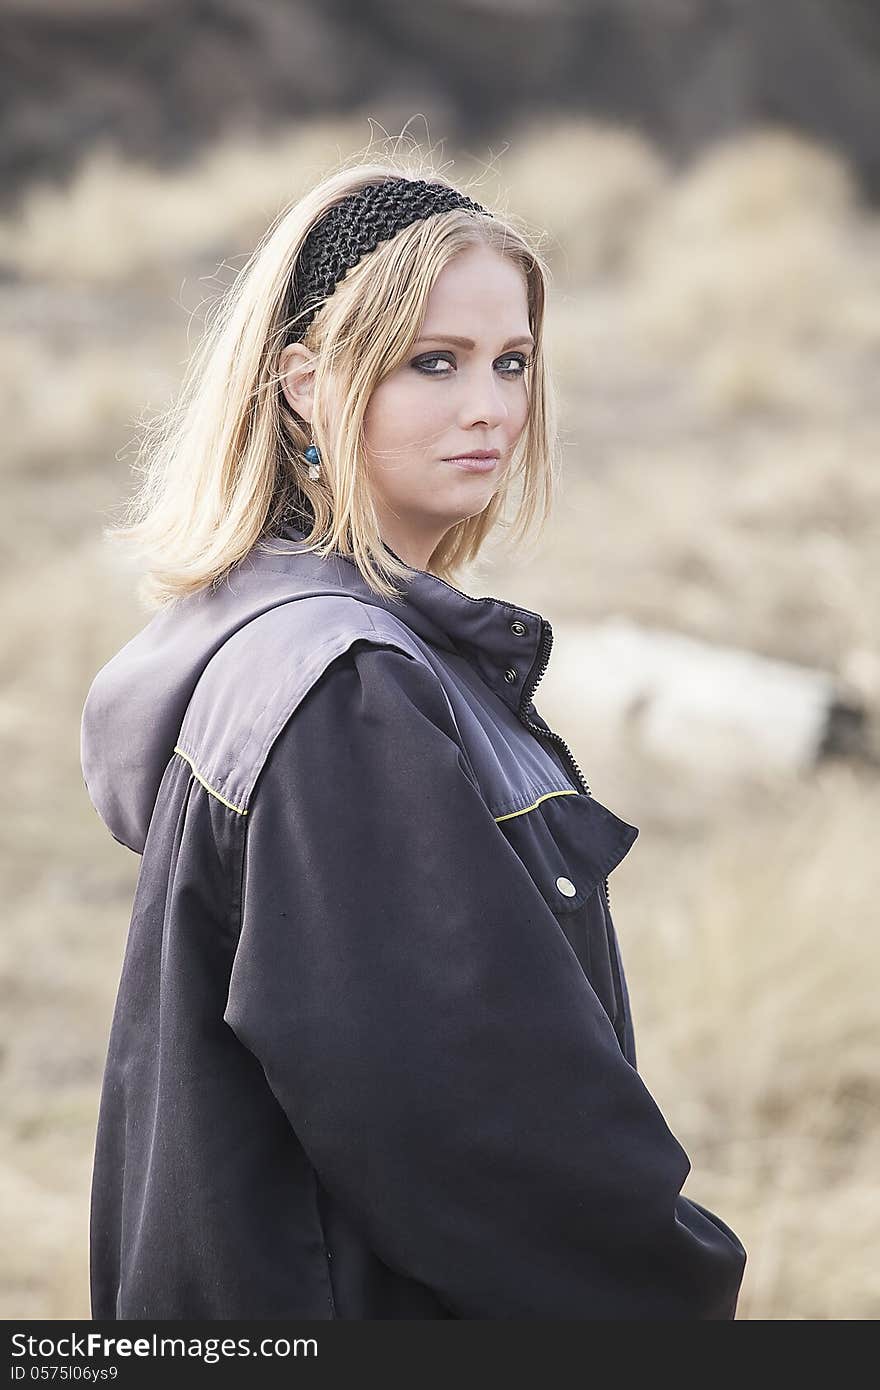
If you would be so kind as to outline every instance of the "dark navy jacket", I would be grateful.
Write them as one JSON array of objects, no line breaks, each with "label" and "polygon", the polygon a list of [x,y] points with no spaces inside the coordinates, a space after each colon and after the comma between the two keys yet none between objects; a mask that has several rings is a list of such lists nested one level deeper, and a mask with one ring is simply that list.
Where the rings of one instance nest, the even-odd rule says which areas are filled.
[{"label": "dark navy jacket", "polygon": [[628,997],[605,882],[639,833],[591,795],[566,747],[537,714],[531,696],[549,658],[553,632],[540,614],[490,598],[474,599],[424,571],[413,571],[404,600],[387,603],[371,591],[351,560],[310,556],[290,528],[271,554],[257,547],[226,581],[159,614],[96,675],[83,711],[82,758],[87,790],[114,837],[142,856],[105,1070],[94,1161],[91,1216],[91,1307],[94,1318],[483,1319],[733,1319],[746,1256],[739,1239],[718,1217],[680,1193],[691,1165],[637,1072]]}]

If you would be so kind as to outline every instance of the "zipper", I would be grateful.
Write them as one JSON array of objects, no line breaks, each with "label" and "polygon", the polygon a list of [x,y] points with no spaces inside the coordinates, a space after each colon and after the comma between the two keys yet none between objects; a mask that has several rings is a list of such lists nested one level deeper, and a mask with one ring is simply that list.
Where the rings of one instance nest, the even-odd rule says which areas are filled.
[{"label": "zipper", "polygon": [[[586,795],[592,796],[591,790],[570,748],[561,736],[548,728],[543,728],[528,717],[527,708],[533,701],[533,695],[548,666],[553,644],[552,626],[548,619],[541,618],[542,628],[542,644],[531,672],[522,691],[518,715],[522,723],[538,736],[550,740],[562,750]],[[605,900],[609,913],[611,909],[608,877],[603,882]]]},{"label": "zipper", "polygon": [[[518,712],[519,720],[537,736],[550,740],[562,750],[585,794],[591,796],[592,792],[570,748],[561,736],[548,728],[544,728],[529,719],[526,710],[548,666],[553,644],[553,633],[550,621],[535,613],[520,608],[516,610],[542,622],[542,645],[522,692]],[[489,601],[507,609],[517,608],[508,601],[496,599],[486,596],[474,598],[436,575],[430,575],[433,579],[471,602],[478,603]],[[608,878],[603,879],[603,888],[606,906],[610,915],[611,908]]]}]

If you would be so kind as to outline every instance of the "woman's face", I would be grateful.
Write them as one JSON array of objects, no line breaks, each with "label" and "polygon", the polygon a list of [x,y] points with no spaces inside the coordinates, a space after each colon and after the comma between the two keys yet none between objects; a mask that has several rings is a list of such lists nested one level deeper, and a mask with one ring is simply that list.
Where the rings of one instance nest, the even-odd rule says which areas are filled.
[{"label": "woman's face", "polygon": [[[501,485],[527,420],[528,404],[524,365],[534,346],[529,330],[525,276],[514,263],[489,247],[478,246],[461,253],[441,271],[431,291],[418,338],[404,361],[372,391],[365,418],[365,437],[370,480],[384,541],[407,563],[423,569],[445,533],[458,522],[483,511]],[[449,460],[475,452],[495,453],[479,472]]]}]

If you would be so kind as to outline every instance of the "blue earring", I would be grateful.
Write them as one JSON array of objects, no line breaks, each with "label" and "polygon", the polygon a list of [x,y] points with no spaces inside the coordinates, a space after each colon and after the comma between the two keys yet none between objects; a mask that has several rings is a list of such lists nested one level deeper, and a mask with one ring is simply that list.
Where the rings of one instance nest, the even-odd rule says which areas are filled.
[{"label": "blue earring", "polygon": [[315,480],[319,478],[320,474],[320,453],[316,446],[312,444],[305,451],[305,457],[309,462],[309,468],[308,473],[310,479]]}]

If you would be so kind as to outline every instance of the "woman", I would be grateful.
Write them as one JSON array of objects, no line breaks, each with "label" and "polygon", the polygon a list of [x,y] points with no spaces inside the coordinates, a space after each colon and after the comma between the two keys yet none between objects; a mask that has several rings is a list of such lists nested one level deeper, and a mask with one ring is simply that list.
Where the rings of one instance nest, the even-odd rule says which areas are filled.
[{"label": "woman", "polygon": [[82,764],[89,793],[113,835],[142,856],[105,1073],[96,1146],[91,1215],[92,1316],[97,1318],[733,1319],[746,1253],[731,1229],[680,1191],[691,1165],[637,1073],[628,999],[606,883],[639,832],[593,798],[564,741],[546,727],[531,699],[551,655],[550,622],[508,601],[468,597],[450,582],[481,547],[519,481],[518,534],[550,506],[556,443],[542,342],[546,267],[517,229],[442,181],[414,179],[390,162],[337,171],[279,218],[245,268],[198,350],[175,415],[164,423],[128,534],[152,557],[147,585],[160,611],[95,678],[83,714]]}]

